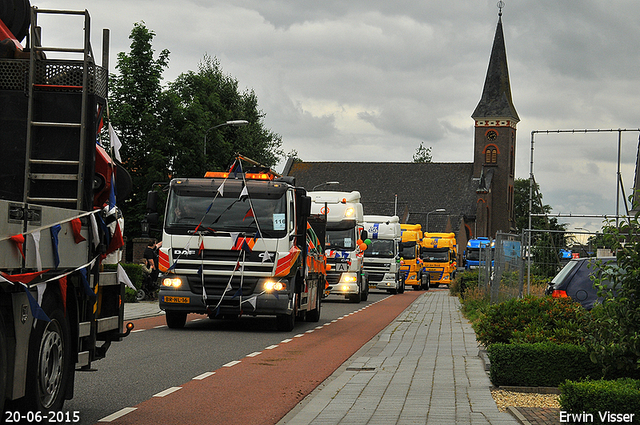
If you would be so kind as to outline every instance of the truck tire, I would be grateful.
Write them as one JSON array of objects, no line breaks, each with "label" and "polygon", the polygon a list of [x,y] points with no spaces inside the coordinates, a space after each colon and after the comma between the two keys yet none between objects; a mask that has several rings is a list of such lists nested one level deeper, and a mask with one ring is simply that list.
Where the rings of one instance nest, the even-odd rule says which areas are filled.
[{"label": "truck tire", "polygon": [[[4,406],[6,394],[7,368],[7,363],[6,338],[5,333],[4,322],[0,316],[0,412],[4,412]],[[4,418],[0,419],[1,424]]]},{"label": "truck tire", "polygon": [[290,332],[294,329],[295,323],[295,312],[291,312],[290,314],[276,315],[276,326],[278,331]]},{"label": "truck tire", "polygon": [[307,322],[317,322],[320,320],[321,308],[321,294],[322,290],[319,285],[316,290],[316,305],[314,310],[308,311],[307,310],[306,317],[307,318],[305,318]]},{"label": "truck tire", "polygon": [[369,293],[369,289],[368,278],[364,277],[366,278],[363,278],[364,284],[364,290],[362,293],[361,297],[361,301],[367,301]]},{"label": "truck tire", "polygon": [[66,397],[65,391],[69,379],[73,379],[72,358],[70,335],[70,327],[62,307],[62,302],[55,296],[47,291],[41,307],[51,321],[36,320],[35,326],[30,336],[25,395],[18,403],[22,411],[60,411]]},{"label": "truck tire", "polygon": [[421,279],[421,285],[422,289],[427,290],[429,290],[430,286],[430,276],[427,272],[426,274],[422,274]]},{"label": "truck tire", "polygon": [[187,313],[182,312],[170,311],[166,311],[165,319],[168,327],[172,329],[180,329],[184,327],[186,320]]},{"label": "truck tire", "polygon": [[399,294],[403,294],[405,290],[405,286],[404,281],[402,278],[399,278],[398,283],[398,288],[397,293]]}]

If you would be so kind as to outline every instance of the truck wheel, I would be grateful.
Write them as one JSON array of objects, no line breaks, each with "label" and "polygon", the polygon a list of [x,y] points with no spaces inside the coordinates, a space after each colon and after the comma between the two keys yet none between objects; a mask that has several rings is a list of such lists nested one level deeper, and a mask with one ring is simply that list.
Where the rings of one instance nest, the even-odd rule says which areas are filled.
[{"label": "truck wheel", "polygon": [[414,291],[418,291],[421,290],[421,286],[419,285],[412,285],[412,287]]},{"label": "truck wheel", "polygon": [[430,284],[430,278],[429,274],[423,274],[421,277],[421,285],[422,289],[429,290]]},{"label": "truck wheel", "polygon": [[37,320],[30,337],[29,350],[27,365],[27,378],[25,396],[19,403],[22,410],[29,411],[57,411],[61,410],[65,397],[65,391],[69,379],[73,377],[71,345],[70,340],[70,329],[68,321],[64,314],[61,302],[51,294],[46,294],[41,307],[51,321]]},{"label": "truck wheel", "polygon": [[398,294],[403,294],[405,290],[405,285],[403,280],[401,278],[398,283]]},{"label": "truck wheel", "polygon": [[142,301],[145,299],[146,295],[145,291],[142,289],[138,289],[136,293],[136,301]]},{"label": "truck wheel", "polygon": [[321,293],[322,291],[318,285],[316,295],[316,304],[315,309],[311,311],[307,311],[306,316],[306,321],[309,322],[317,322],[320,320],[321,306]]},{"label": "truck wheel", "polygon": [[367,301],[369,293],[369,290],[368,279],[365,278],[364,281],[365,285],[364,286],[364,291],[362,292],[361,299],[363,301]]},{"label": "truck wheel", "polygon": [[295,312],[291,312],[290,314],[278,315],[276,316],[276,320],[277,330],[280,331],[289,332],[293,330],[295,325]]},{"label": "truck wheel", "polygon": [[179,329],[184,327],[186,320],[187,313],[182,312],[170,311],[166,311],[166,317],[165,315],[166,322],[168,327],[172,329]]},{"label": "truck wheel", "polygon": [[[6,336],[5,338],[4,323],[0,317],[0,412],[4,412],[4,406],[6,394],[7,367]],[[4,418],[1,418],[0,421],[1,423]]]}]

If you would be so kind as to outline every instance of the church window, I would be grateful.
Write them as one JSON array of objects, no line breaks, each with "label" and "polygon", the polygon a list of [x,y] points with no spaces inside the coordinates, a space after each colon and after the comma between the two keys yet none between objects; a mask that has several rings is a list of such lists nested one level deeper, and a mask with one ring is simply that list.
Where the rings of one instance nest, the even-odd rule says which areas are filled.
[{"label": "church window", "polygon": [[484,153],[485,155],[485,163],[488,164],[497,164],[497,156],[499,152],[498,151],[497,147],[494,145],[488,145],[485,149]]}]

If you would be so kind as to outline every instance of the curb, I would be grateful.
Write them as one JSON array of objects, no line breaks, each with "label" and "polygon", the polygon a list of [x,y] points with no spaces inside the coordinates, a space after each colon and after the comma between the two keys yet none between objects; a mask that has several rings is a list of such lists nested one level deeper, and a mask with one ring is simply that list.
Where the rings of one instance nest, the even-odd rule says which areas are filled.
[{"label": "curb", "polygon": [[532,425],[518,410],[518,409],[512,406],[508,406],[507,408],[507,412],[511,414],[520,424],[525,425]]}]

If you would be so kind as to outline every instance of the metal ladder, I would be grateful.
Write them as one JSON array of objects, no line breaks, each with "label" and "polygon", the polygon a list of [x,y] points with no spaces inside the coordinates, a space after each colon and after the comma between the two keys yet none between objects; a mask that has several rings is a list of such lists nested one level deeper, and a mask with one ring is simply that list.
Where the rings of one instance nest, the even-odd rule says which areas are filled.
[{"label": "metal ladder", "polygon": [[[28,110],[27,121],[25,170],[23,203],[31,203],[52,204],[69,208],[82,209],[85,178],[90,177],[85,175],[86,135],[86,127],[88,96],[89,65],[93,63],[93,57],[90,45],[90,18],[87,11],[40,10],[36,7],[31,7],[31,27],[30,32],[31,48],[28,87]],[[37,103],[35,93],[37,89],[45,90],[55,88],[47,83],[47,59],[41,59],[46,52],[82,53],[82,86],[54,86],[57,90],[80,91],[82,96],[80,112],[77,122],[47,122],[34,120]],[[71,48],[45,47],[41,45],[40,31],[37,25],[38,14],[84,15],[84,48]],[[37,158],[34,151],[34,138],[38,128],[61,129],[59,128],[77,129],[79,133],[79,142],[78,157],[73,159]],[[33,196],[32,195],[32,186],[45,180],[54,181],[76,181],[76,197]],[[40,165],[48,167],[52,172],[34,172],[33,168]],[[74,174],[69,172],[70,166],[78,171]],[[66,168],[63,173],[62,167]]]}]

